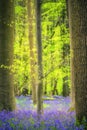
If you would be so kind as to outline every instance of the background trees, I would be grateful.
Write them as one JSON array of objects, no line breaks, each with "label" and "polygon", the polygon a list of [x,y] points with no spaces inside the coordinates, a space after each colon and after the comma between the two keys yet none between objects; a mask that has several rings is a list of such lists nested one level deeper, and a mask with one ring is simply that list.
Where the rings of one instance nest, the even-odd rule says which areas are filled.
[{"label": "background trees", "polygon": [[[54,91],[56,78],[57,78],[56,90],[57,90],[59,94],[63,94],[63,89],[62,91],[63,86],[65,86],[63,82],[67,83],[70,88],[70,76],[69,57],[70,57],[69,52],[69,32],[67,18],[66,5],[65,0],[61,0],[61,1],[57,2],[59,1],[49,2],[41,1],[41,18],[42,38],[42,44],[43,70],[43,76],[44,74],[43,83],[43,91],[50,96],[53,90],[56,95],[56,91]],[[14,46],[14,58],[15,84],[15,88],[21,92],[23,87],[28,88],[30,94],[31,90],[31,80],[32,78],[30,70],[30,61],[31,57],[29,53],[30,50],[28,40],[28,32],[29,34],[27,21],[29,22],[28,16],[27,13],[27,7],[28,5],[26,1],[19,0],[15,2],[16,23],[15,29],[16,31],[16,38]],[[37,51],[35,50],[36,48],[36,46],[34,46],[35,56],[36,58]],[[36,44],[35,37],[35,32],[33,32],[34,40],[35,43],[33,44]],[[33,9],[32,15],[34,19],[34,7]],[[33,24],[32,22],[32,27],[35,28],[35,23]],[[35,70],[37,65],[36,61],[35,60]],[[64,79],[69,79],[66,81],[64,81]],[[32,42],[30,43],[33,43],[33,39]],[[68,78],[63,78],[66,77]]]},{"label": "background trees", "polygon": [[[46,2],[42,3],[42,36],[43,54],[43,58],[44,76],[47,75],[45,79],[46,79],[46,84],[45,84],[47,87],[47,94],[54,90],[55,82],[57,79],[57,89],[59,92],[59,94],[62,94],[63,82],[67,82],[70,87],[70,82],[69,75],[70,71],[69,64],[69,53],[70,55],[69,48],[69,34],[67,18],[66,5],[65,1],[63,0],[62,0],[58,2],[52,1],[54,2]],[[65,79],[69,79],[66,81],[64,81],[64,77],[68,77]]]},{"label": "background trees", "polygon": [[15,94],[18,95],[22,93],[22,89],[25,88],[29,89],[29,93],[30,91],[29,85],[30,83],[30,71],[29,66],[30,60],[29,60],[30,58],[29,53],[29,49],[28,34],[29,34],[28,31],[29,33],[28,28],[29,28],[28,23],[28,17],[27,6],[27,2],[26,0],[22,1],[23,0],[17,0],[15,3],[15,36],[14,51],[14,70],[15,74],[14,72],[15,82]]},{"label": "background trees", "polygon": [[[14,75],[15,95],[19,95],[22,94],[22,90],[24,88],[28,89],[28,93],[31,94],[32,88],[31,86],[35,86],[37,77],[35,73],[36,73],[37,69],[42,71],[42,65],[43,67],[43,74],[39,71],[38,70],[39,76],[39,77],[43,83],[43,89],[44,93],[48,95],[55,94],[64,95],[64,89],[63,89],[66,83],[66,81],[69,87],[70,85],[69,76],[70,72],[69,63],[69,34],[67,21],[66,10],[66,5],[64,0],[58,1],[49,1],[51,2],[43,1],[37,1],[39,2],[36,12],[37,12],[39,8],[40,12],[41,10],[39,18],[37,13],[36,17],[37,25],[37,37],[35,40],[36,34],[35,30],[33,33],[32,32],[33,28],[35,29],[35,22],[33,25],[32,21],[34,17],[35,19],[34,13],[35,11],[34,6],[34,1],[31,2],[31,6],[28,2],[30,2],[30,1],[23,0],[19,0],[15,1],[15,32],[14,53],[14,57],[13,55],[14,61],[13,67]],[[35,59],[38,55],[38,63],[37,65],[37,60]],[[38,43],[38,47],[36,49],[36,43]],[[3,13],[3,17],[7,18]],[[42,31],[38,31],[39,29],[41,30],[42,28]],[[6,35],[6,39],[8,40],[8,38]],[[33,14],[31,9],[32,10],[34,10]],[[33,85],[31,85],[31,80],[32,82]],[[30,9],[29,5],[30,6],[32,7]],[[27,12],[27,8],[28,6],[28,10]],[[29,46],[29,42],[30,40],[30,44]],[[41,42],[42,40],[42,44],[41,46]],[[42,62],[42,58],[43,56],[43,60]],[[67,81],[65,79],[69,79]],[[10,32],[9,35],[10,37]],[[31,53],[28,52],[30,51]]]}]

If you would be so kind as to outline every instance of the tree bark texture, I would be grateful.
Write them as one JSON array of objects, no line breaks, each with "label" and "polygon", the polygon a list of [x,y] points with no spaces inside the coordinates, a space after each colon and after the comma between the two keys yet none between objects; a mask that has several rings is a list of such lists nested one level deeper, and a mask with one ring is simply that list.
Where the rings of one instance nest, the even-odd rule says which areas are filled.
[{"label": "tree bark texture", "polygon": [[43,102],[42,98],[43,94],[43,80],[42,82],[43,78],[42,80],[43,76],[42,63],[42,48],[41,33],[41,1],[40,0],[36,0],[35,2],[36,6],[36,30],[37,44],[37,53],[38,67],[38,79],[37,94],[37,113],[40,114],[43,112]]},{"label": "tree bark texture", "polygon": [[14,0],[1,0],[0,3],[0,110],[6,109],[7,110],[14,110],[15,108],[15,102],[14,91],[13,74],[11,70],[12,64],[13,66],[13,51],[14,35]]},{"label": "tree bark texture", "polygon": [[76,115],[77,118],[81,121],[84,116],[87,120],[87,1],[85,0],[69,0],[69,19],[70,31],[71,47],[71,66],[72,82],[72,97],[75,103]]}]

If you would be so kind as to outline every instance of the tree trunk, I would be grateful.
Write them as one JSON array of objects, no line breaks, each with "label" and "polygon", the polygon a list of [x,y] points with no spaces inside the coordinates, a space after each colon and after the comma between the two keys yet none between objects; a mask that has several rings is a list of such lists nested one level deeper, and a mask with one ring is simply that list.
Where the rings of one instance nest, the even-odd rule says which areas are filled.
[{"label": "tree trunk", "polygon": [[42,98],[43,94],[43,80],[42,82],[43,78],[42,80],[43,76],[42,63],[42,48],[41,33],[41,1],[40,0],[36,0],[35,4],[36,6],[36,30],[37,44],[37,53],[38,67],[38,79],[37,94],[37,113],[40,114],[43,112],[43,102]]},{"label": "tree trunk", "polygon": [[58,95],[58,88],[57,90],[58,79],[57,80],[55,77],[54,82],[53,88],[54,86],[53,91],[53,95]]},{"label": "tree trunk", "polygon": [[35,56],[36,58],[35,53],[35,45],[34,41],[35,43],[34,36],[34,32],[35,34],[34,27],[34,21],[35,23],[34,18],[34,9],[33,5],[34,7],[33,3],[34,4],[32,0],[28,0],[28,12],[29,26],[29,40],[30,54],[30,65],[31,79],[32,94],[33,102],[33,104],[36,104],[36,84],[37,86],[36,77],[36,68],[34,67],[36,67],[35,63],[36,61]]},{"label": "tree trunk", "polygon": [[69,96],[69,91],[70,93],[68,82],[68,76],[64,76],[66,77],[63,77],[63,88],[62,93],[64,97]]},{"label": "tree trunk", "polygon": [[10,110],[10,111],[15,109],[15,102],[14,91],[13,74],[11,68],[13,64],[13,51],[14,35],[14,0],[10,1],[12,0],[1,0],[0,3],[0,110],[7,109],[5,110]]},{"label": "tree trunk", "polygon": [[72,81],[72,92],[73,100],[75,100],[76,117],[81,121],[84,116],[87,120],[87,1],[85,0],[69,0],[69,19],[71,42],[71,65]]},{"label": "tree trunk", "polygon": [[70,48],[69,44],[67,44],[65,43],[62,48],[62,52],[63,50],[62,55],[63,65],[62,63],[64,76],[63,79],[63,86],[62,93],[64,97],[69,96],[70,91],[69,88],[70,90],[69,85],[68,79],[69,81],[68,71],[66,72],[65,68],[66,70],[66,65],[68,68],[69,64],[69,60],[68,58],[67,60],[67,55],[69,59],[70,50]]},{"label": "tree trunk", "polygon": [[44,95],[47,95],[47,78],[45,78],[44,81]]}]

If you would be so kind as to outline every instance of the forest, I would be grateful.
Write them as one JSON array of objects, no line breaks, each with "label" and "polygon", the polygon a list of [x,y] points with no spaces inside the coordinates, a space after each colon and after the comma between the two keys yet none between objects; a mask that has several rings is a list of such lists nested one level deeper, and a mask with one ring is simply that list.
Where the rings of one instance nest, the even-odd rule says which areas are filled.
[{"label": "forest", "polygon": [[22,0],[1,0],[0,5],[0,130],[87,130],[87,1],[85,0]]}]

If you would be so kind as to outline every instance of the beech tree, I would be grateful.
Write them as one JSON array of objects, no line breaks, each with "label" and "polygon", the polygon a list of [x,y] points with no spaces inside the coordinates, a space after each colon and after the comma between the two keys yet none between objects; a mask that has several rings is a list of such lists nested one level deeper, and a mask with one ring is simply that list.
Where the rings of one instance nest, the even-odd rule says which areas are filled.
[{"label": "beech tree", "polygon": [[34,29],[35,25],[34,26],[35,19],[34,21],[35,17],[34,13],[35,15],[34,10],[34,1],[30,0],[28,0],[28,15],[29,29],[29,40],[30,54],[30,66],[31,80],[32,93],[33,103],[36,104],[36,89],[37,83],[36,78],[37,80],[36,76],[37,78],[36,73],[37,75],[36,71],[37,73],[36,65],[36,61],[35,46],[35,37],[34,39],[35,33]]},{"label": "beech tree", "polygon": [[35,3],[36,8],[35,6],[36,10],[36,35],[37,49],[37,58],[38,72],[38,80],[37,91],[36,89],[37,93],[37,113],[40,114],[43,112],[43,102],[42,98],[43,92],[43,80],[42,82],[43,78],[43,74],[42,63],[42,48],[41,33],[41,0],[36,0]]},{"label": "beech tree", "polygon": [[70,30],[71,48],[71,67],[72,85],[72,92],[73,100],[75,103],[76,116],[79,121],[81,121],[83,118],[84,116],[87,120],[87,1],[85,0],[70,0],[68,1],[69,9],[69,20]]},{"label": "beech tree", "polygon": [[14,86],[13,77],[12,68],[11,70],[13,63],[13,51],[14,35],[14,0],[1,0],[0,3],[0,110],[6,109],[7,110],[14,110],[15,108],[15,103],[14,90]]}]

